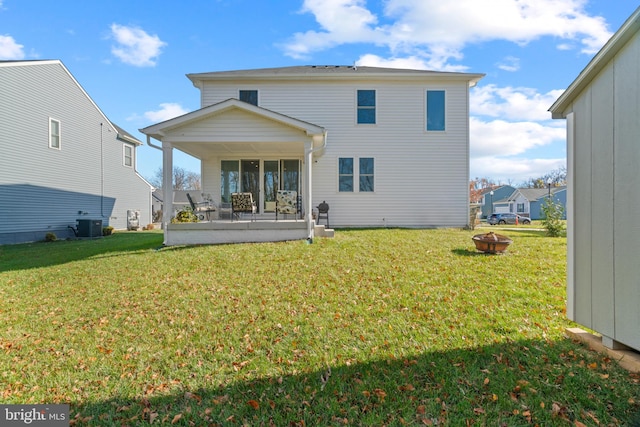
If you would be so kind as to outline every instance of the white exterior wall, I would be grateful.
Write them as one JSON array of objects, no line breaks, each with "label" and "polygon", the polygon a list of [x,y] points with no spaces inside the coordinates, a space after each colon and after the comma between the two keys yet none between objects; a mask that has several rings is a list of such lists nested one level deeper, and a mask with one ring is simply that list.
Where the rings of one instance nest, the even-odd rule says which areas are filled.
[{"label": "white exterior wall", "polygon": [[[424,84],[362,80],[362,82],[275,82],[207,83],[202,90],[202,107],[238,97],[239,90],[258,90],[258,103],[261,107],[324,127],[328,130],[327,148],[313,165],[313,207],[325,200],[331,205],[330,216],[332,226],[465,226],[468,222],[469,201],[468,196],[468,82],[459,82]],[[374,157],[375,177],[375,191],[371,193],[338,192],[338,161],[340,157]],[[446,90],[446,132],[426,132],[426,89]],[[358,89],[376,90],[376,109],[377,119],[375,125],[356,125],[356,94]],[[203,176],[210,167],[215,175],[220,159],[211,159],[211,166],[203,165]]]},{"label": "white exterior wall", "polygon": [[[61,64],[57,61],[0,64],[0,190],[0,244],[32,240],[41,240],[47,232],[54,232],[60,238],[72,235],[67,226],[75,226],[78,218],[102,219],[105,226],[109,224],[117,228],[126,228],[126,209],[140,209],[143,226],[151,221],[150,187],[132,168],[123,166],[123,142],[117,139],[117,132]],[[49,148],[49,118],[59,120],[61,128],[61,150]],[[79,216],[78,211],[87,212]]]},{"label": "white exterior wall", "polygon": [[637,220],[640,204],[638,193],[640,182],[637,166],[640,162],[640,145],[638,139],[640,124],[638,117],[640,102],[640,42],[637,36],[632,38],[577,97],[564,115],[571,115],[568,144],[570,199],[574,199],[567,219],[570,223],[568,277],[568,318],[603,334],[606,343],[618,342],[640,350],[640,280],[637,273],[637,255],[640,250],[640,224]]}]

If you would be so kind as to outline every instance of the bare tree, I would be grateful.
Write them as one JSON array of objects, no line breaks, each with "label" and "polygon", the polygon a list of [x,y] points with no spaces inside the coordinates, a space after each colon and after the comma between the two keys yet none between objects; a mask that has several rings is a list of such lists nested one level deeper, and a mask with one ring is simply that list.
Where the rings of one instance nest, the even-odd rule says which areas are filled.
[{"label": "bare tree", "polygon": [[[194,172],[185,169],[179,166],[175,166],[173,170],[173,190],[201,190],[201,184],[200,175]],[[147,179],[155,188],[162,188],[163,176],[162,168],[158,168],[152,177]]]},{"label": "bare tree", "polygon": [[546,188],[549,183],[554,187],[566,185],[567,183],[567,174],[566,167],[561,167],[537,178],[530,178],[526,181],[522,183],[522,187],[529,188]]}]

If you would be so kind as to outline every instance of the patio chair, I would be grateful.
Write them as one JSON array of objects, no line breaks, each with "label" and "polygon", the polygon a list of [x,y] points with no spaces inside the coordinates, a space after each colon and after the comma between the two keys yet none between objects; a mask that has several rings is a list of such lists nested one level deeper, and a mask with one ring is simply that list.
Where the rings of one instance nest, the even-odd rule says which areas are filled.
[{"label": "patio chair", "polygon": [[204,202],[194,203],[193,199],[189,193],[186,193],[186,196],[192,209],[194,214],[198,217],[199,220],[204,220],[206,215],[207,221],[210,221],[210,213],[216,211],[216,207],[208,202]]},{"label": "patio chair", "polygon": [[232,211],[231,218],[232,222],[234,215],[238,219],[240,219],[240,215],[244,213],[250,213],[252,216],[252,221],[255,221],[255,217],[257,209],[255,202],[253,200],[252,193],[231,193],[231,205]]},{"label": "patio chair", "polygon": [[297,222],[297,191],[278,190],[276,196],[276,222],[278,219],[278,214],[293,214]]}]

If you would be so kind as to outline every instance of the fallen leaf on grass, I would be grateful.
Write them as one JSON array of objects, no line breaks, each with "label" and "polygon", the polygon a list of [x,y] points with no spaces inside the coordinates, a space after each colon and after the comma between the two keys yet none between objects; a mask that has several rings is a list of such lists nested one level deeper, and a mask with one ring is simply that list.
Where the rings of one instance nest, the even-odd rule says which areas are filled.
[{"label": "fallen leaf on grass", "polygon": [[255,400],[250,400],[246,403],[254,409],[256,410],[259,409],[259,402],[258,402]]},{"label": "fallen leaf on grass", "polygon": [[171,424],[175,424],[182,418],[182,414],[178,414],[176,415],[175,415],[171,423]]}]

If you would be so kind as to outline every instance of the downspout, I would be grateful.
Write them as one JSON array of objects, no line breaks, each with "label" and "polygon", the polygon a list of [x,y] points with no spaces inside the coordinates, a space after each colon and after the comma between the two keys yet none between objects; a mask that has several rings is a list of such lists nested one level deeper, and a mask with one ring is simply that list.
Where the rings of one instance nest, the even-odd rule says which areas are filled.
[{"label": "downspout", "polygon": [[307,201],[307,206],[306,210],[307,214],[307,224],[308,238],[310,242],[313,237],[312,214],[313,207],[312,204],[312,182],[313,154],[318,151],[325,149],[327,145],[327,130],[323,130],[323,142],[321,146],[307,150],[305,154],[306,159],[308,166],[308,173],[307,180],[308,184]]}]

